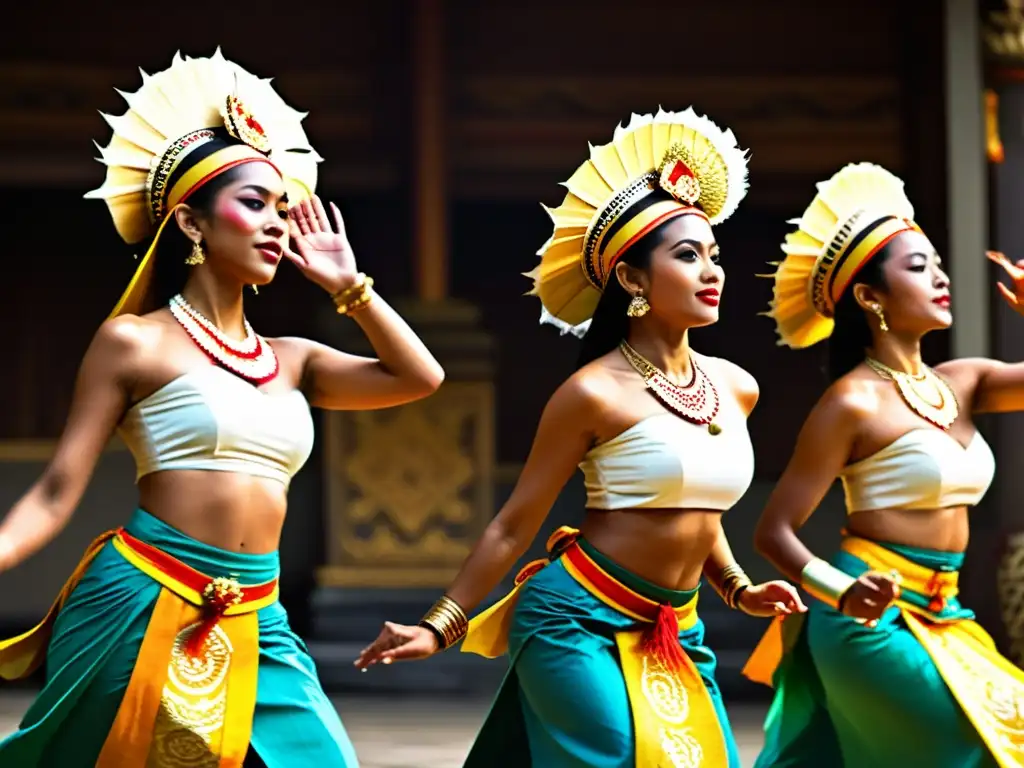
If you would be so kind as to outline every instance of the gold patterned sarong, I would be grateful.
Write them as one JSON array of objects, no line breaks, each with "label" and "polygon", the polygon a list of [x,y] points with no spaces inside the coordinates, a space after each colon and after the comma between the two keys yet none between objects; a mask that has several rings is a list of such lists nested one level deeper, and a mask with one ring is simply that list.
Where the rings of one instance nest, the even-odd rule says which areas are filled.
[{"label": "gold patterned sarong", "polygon": [[122,529],[102,535],[89,549],[42,623],[17,638],[0,643],[0,675],[10,680],[29,676],[42,662],[59,611],[102,546],[109,541],[127,561],[162,585],[125,694],[96,764],[97,768],[241,768],[249,746],[256,695],[259,648],[258,611],[278,600],[277,580],[245,587],[230,579],[208,577],[171,556],[143,542]]},{"label": "gold patterned sarong", "polygon": [[[998,764],[1002,768],[1024,768],[1024,673],[1000,654],[988,633],[975,621],[948,614],[948,602],[958,595],[958,573],[954,571],[934,571],[876,543],[855,537],[846,537],[841,545],[843,550],[867,564],[874,571],[900,573],[902,595],[896,603],[903,620],[932,660],[946,685]],[[755,650],[744,669],[744,674],[752,680],[770,685],[785,648],[782,619],[776,619]]]}]

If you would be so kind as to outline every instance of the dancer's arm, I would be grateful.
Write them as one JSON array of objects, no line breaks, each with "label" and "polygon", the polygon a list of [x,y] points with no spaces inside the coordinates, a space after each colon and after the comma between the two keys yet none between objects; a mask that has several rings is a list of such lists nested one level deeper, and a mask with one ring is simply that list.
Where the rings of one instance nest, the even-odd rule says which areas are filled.
[{"label": "dancer's arm", "polygon": [[372,290],[372,283],[357,271],[355,258],[346,233],[344,221],[337,207],[331,202],[331,217],[316,196],[293,207],[289,212],[292,243],[296,250],[286,249],[285,254],[306,278],[320,286],[332,296],[339,310],[358,323],[373,347],[376,359],[347,354],[324,345],[301,339],[284,339],[280,341],[298,349],[303,361],[302,389],[313,406],[337,410],[365,410],[389,407],[420,399],[434,392],[443,381],[444,373],[440,365],[415,333],[393,308]]},{"label": "dancer's arm", "polygon": [[777,580],[754,585],[736,561],[720,520],[717,539],[705,563],[703,571],[708,581],[729,607],[757,616],[770,616],[788,614],[807,611],[797,591],[789,582]]},{"label": "dancer's arm", "polygon": [[[466,612],[471,612],[500,582],[530,546],[557,497],[594,441],[593,427],[601,407],[601,398],[592,393],[584,377],[574,376],[557,390],[548,403],[541,417],[532,449],[513,492],[472,550],[446,594]],[[437,651],[440,646],[433,632],[421,626],[410,627],[387,623],[378,638],[360,656],[356,666],[364,668],[380,661],[421,658]]]},{"label": "dancer's arm", "polygon": [[67,423],[52,458],[40,477],[15,504],[0,525],[0,571],[14,567],[50,542],[67,524],[84,493],[98,460],[129,404],[132,374],[143,342],[137,317],[127,316],[105,322],[97,332],[80,366]]},{"label": "dancer's arm", "polygon": [[352,316],[365,333],[378,357],[370,358],[349,354],[309,340],[292,338],[281,340],[299,349],[304,362],[301,388],[312,406],[332,410],[367,410],[391,407],[421,399],[435,392],[444,380],[444,370],[416,334],[393,308],[377,294],[368,306]]},{"label": "dancer's arm", "polygon": [[[1024,410],[1024,362],[1011,363],[981,358],[970,358],[950,361],[937,367],[938,371],[948,378],[965,401],[960,403],[962,409],[975,413],[1011,412]],[[1024,314],[1024,260],[1013,264],[1000,252],[991,251],[986,254],[988,258],[1002,268],[1011,281],[1012,287],[997,282],[997,287],[1009,306],[1020,314]]]},{"label": "dancer's arm", "polygon": [[895,587],[890,579],[873,573],[854,580],[818,558],[803,544],[797,533],[817,507],[849,459],[862,420],[873,417],[874,402],[853,383],[841,379],[829,389],[811,412],[801,431],[792,457],[763,511],[755,532],[755,546],[759,552],[789,578],[801,583],[813,595],[853,616],[872,620],[877,618],[893,599]]}]

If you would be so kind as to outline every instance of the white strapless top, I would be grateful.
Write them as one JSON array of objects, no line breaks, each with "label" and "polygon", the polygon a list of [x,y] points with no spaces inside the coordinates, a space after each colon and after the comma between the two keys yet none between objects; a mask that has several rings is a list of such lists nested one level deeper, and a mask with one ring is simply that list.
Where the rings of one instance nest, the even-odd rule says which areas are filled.
[{"label": "white strapless top", "polygon": [[212,365],[182,374],[128,410],[117,430],[135,458],[138,478],[154,472],[166,470],[205,470],[233,472],[275,479],[287,485],[309,457],[314,439],[314,426],[308,403],[298,389],[279,395],[265,394],[246,381],[218,366]]},{"label": "white strapless top", "polygon": [[881,509],[934,509],[977,505],[993,482],[995,462],[992,451],[980,433],[975,434],[966,448],[950,435],[938,428],[914,428],[873,455],[845,467],[840,476],[844,487],[848,513]]},{"label": "white strapless top", "polygon": [[667,412],[645,418],[610,440],[591,449],[579,465],[585,476],[588,508],[606,510],[639,508],[674,509],[727,510],[741,498],[752,482],[754,470],[754,455],[745,416],[735,404],[723,402],[716,423],[722,427],[721,434],[711,435],[706,426],[695,425]]}]

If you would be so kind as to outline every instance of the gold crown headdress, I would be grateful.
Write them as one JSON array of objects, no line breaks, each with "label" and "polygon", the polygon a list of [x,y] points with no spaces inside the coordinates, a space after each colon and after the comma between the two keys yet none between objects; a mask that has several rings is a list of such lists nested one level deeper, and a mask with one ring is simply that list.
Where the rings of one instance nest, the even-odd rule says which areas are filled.
[{"label": "gold crown headdress", "polygon": [[776,321],[780,344],[798,348],[808,347],[831,336],[835,306],[862,267],[899,233],[919,229],[913,221],[914,210],[904,191],[904,183],[889,171],[871,163],[848,164],[828,180],[817,185],[817,194],[802,216],[787,223],[797,225],[797,230],[786,236],[782,249],[786,255],[775,271],[773,298],[767,315]]},{"label": "gold crown headdress", "polygon": [[224,57],[219,48],[210,58],[190,58],[176,54],[169,69],[151,76],[142,71],[143,85],[134,93],[119,92],[130,107],[122,116],[103,115],[114,133],[107,147],[98,147],[107,170],[104,184],[84,197],[106,201],[119,235],[131,245],[153,235],[152,243],[111,315],[140,312],[151,279],[157,242],[174,209],[211,178],[242,163],[257,161],[269,162],[282,174],[291,203],[310,197],[315,189],[319,156],[310,145],[301,124],[306,115],[289,107],[270,85],[270,80],[258,78]]},{"label": "gold crown headdress", "polygon": [[[538,253],[542,262],[526,276],[535,280],[530,295],[538,296],[542,304],[541,322],[554,324],[565,332],[583,336],[618,258],[636,241],[662,223],[682,214],[702,215],[713,225],[730,217],[747,192],[747,152],[738,148],[734,135],[689,108],[682,112],[659,111],[654,115],[633,115],[627,127],[618,126],[610,143],[590,148],[590,156],[563,185],[569,191],[559,208],[546,209],[554,222],[554,232]],[[669,199],[653,193],[660,190],[668,193]]]}]

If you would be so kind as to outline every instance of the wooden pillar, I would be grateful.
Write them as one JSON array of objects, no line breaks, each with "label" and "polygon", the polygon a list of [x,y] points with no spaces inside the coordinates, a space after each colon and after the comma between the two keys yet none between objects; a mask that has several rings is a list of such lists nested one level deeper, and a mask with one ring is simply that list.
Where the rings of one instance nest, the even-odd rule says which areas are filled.
[{"label": "wooden pillar", "polygon": [[957,307],[950,348],[950,358],[985,356],[990,355],[989,304],[991,294],[988,271],[982,255],[988,246],[988,173],[985,160],[982,55],[982,38],[976,0],[945,0],[945,89],[946,99],[948,260],[954,281],[954,295]]},{"label": "wooden pillar", "polygon": [[[450,295],[444,0],[412,0],[408,17],[411,50],[409,74],[413,107],[408,128],[413,170],[409,192],[414,238],[409,262],[414,272],[414,296],[406,298],[387,296],[445,368],[446,379],[438,392],[425,399],[395,408],[364,412],[335,412],[324,414],[324,493],[326,529],[326,562],[318,573],[318,587],[313,596],[313,631],[310,645],[325,684],[334,689],[446,690],[451,691],[492,690],[504,670],[465,654],[443,654],[416,666],[416,675],[355,674],[350,661],[386,619],[414,623],[448,585],[495,512],[494,495],[495,436],[494,429],[493,339],[483,330],[478,307]],[[325,313],[323,327],[332,344],[357,354],[374,354],[355,324],[339,323],[335,313]]]},{"label": "wooden pillar", "polygon": [[[1019,210],[1024,193],[1024,15],[1021,11],[1022,0],[1007,0],[1007,11],[988,14],[983,37],[986,57],[985,82],[990,100],[978,109],[990,119],[983,149],[988,149],[992,198],[990,247],[1005,251],[1013,260],[1024,259],[1024,223]],[[1009,413],[991,417],[991,428],[985,431],[994,434],[993,446],[997,461],[996,481],[986,501],[990,511],[972,519],[972,540],[976,539],[975,528],[993,542],[976,559],[987,564],[978,570],[991,571],[989,564],[995,559],[1000,565],[990,579],[995,582],[988,605],[978,607],[995,615],[989,626],[1003,650],[1018,664],[1024,664],[1024,510],[1019,502],[1024,495],[1024,460],[1019,437],[1024,427],[1024,413]],[[984,271],[985,291],[992,305],[984,307],[991,322],[991,356],[1006,361],[1024,361],[1024,320],[994,295],[993,282],[1000,277],[996,268],[987,265]],[[986,616],[979,610],[979,618],[986,624]],[[999,600],[991,599],[994,590]]]},{"label": "wooden pillar", "polygon": [[448,208],[445,66],[444,47],[444,0],[413,0],[413,47],[412,65],[413,123],[411,130],[416,175],[413,195],[415,244],[414,260],[417,297],[423,302],[440,302],[448,297],[449,272]]}]

